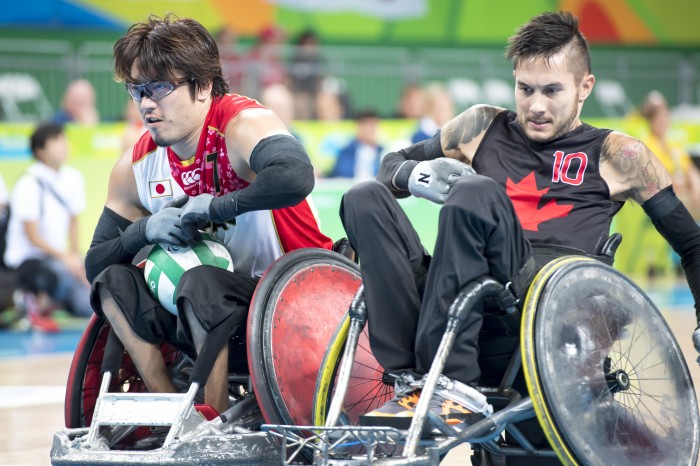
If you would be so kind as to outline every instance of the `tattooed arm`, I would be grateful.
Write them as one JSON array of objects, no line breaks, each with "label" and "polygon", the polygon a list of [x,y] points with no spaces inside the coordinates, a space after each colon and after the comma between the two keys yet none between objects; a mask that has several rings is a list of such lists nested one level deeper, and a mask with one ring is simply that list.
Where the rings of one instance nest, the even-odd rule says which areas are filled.
[{"label": "tattooed arm", "polygon": [[698,325],[693,335],[693,342],[696,350],[700,352],[700,229],[691,215],[673,191],[670,175],[653,153],[637,139],[618,133],[610,133],[602,148],[600,172],[608,184],[613,198],[619,200],[633,199],[642,206],[657,230],[680,256],[683,269],[695,302],[695,309]]},{"label": "tattooed arm", "polygon": [[431,139],[423,141],[398,151],[387,154],[382,161],[377,179],[388,187],[396,197],[400,198],[409,196],[408,183],[411,172],[419,162],[444,157],[449,157],[469,164],[486,130],[498,113],[505,109],[483,105],[477,105],[468,109],[449,122]]},{"label": "tattooed arm", "polygon": [[445,156],[457,159],[470,164],[474,155],[486,131],[498,113],[504,110],[503,108],[489,106],[487,105],[476,105],[471,107],[447,123],[441,131],[441,145]]},{"label": "tattooed arm", "polygon": [[614,200],[623,201],[631,199],[641,205],[664,188],[671,184],[671,177],[657,157],[639,140],[630,136],[613,131],[605,140],[601,152],[600,174],[609,186],[611,196]]}]

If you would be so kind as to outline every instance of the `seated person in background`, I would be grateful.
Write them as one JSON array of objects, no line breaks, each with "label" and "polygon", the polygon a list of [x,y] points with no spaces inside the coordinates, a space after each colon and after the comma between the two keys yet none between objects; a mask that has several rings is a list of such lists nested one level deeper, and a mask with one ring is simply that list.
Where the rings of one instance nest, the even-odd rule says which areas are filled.
[{"label": "seated person in background", "polygon": [[425,104],[425,97],[423,88],[419,84],[411,83],[405,86],[402,90],[397,106],[395,117],[402,119],[418,119],[423,116]]},{"label": "seated person in background", "polygon": [[26,313],[30,323],[34,328],[47,331],[59,330],[56,324],[50,317],[50,311],[55,304],[76,315],[86,317],[92,315],[89,299],[89,286],[85,276],[83,258],[79,249],[79,231],[78,216],[84,210],[86,201],[83,175],[74,168],[65,165],[69,151],[68,142],[62,124],[46,123],[37,127],[30,138],[30,148],[35,161],[19,179],[12,190],[10,223],[8,227],[6,248],[4,258],[8,267],[16,269],[17,287],[21,292],[16,303]]},{"label": "seated person in background", "polygon": [[52,120],[56,123],[64,124],[67,123],[75,123],[85,125],[94,125],[98,123],[100,119],[96,104],[96,95],[95,90],[90,81],[83,79],[79,79],[70,83],[63,96],[61,103],[61,108],[57,111]]},{"label": "seated person in background", "polygon": [[445,124],[455,116],[454,102],[447,89],[441,83],[434,83],[427,86],[424,91],[424,112],[418,123],[418,130],[412,135],[411,142],[414,144],[430,138]]},{"label": "seated person in background", "polygon": [[682,145],[670,137],[671,114],[665,97],[659,91],[652,91],[647,96],[641,106],[640,111],[642,117],[648,122],[649,135],[643,139],[644,144],[656,155],[671,175],[674,188],[678,196],[684,203],[696,220],[700,220],[700,171],[694,164],[689,154]]},{"label": "seated person in background", "polygon": [[[9,202],[7,189],[2,175],[0,175],[0,311],[10,308],[13,304],[12,300],[12,296],[14,288],[14,274],[10,270],[6,268],[4,261],[4,253],[6,245],[6,237],[7,225],[9,218],[8,202]],[[0,324],[0,328],[7,324],[3,321]]]},{"label": "seated person in background", "polygon": [[[227,94],[228,87],[222,75],[217,45],[207,30],[195,20],[170,16],[163,19],[151,16],[146,22],[134,24],[114,45],[116,80],[124,82],[149,131],[117,161],[110,176],[107,199],[86,258],[87,276],[93,284],[91,301],[97,313],[107,318],[132,358],[150,392],[175,392],[158,345],[166,340],[191,355],[200,353],[204,345],[217,356],[205,387],[205,402],[220,412],[229,408],[227,372],[228,338],[245,324],[248,306],[258,280],[271,263],[286,252],[305,247],[331,248],[333,242],[319,231],[308,196],[314,185],[313,169],[306,152],[273,112],[243,95]],[[210,266],[195,267],[184,273],[177,288],[177,316],[170,314],[150,294],[141,270],[131,264],[135,256],[144,246],[162,243],[181,246],[195,242],[205,226],[212,225],[211,232],[225,244],[233,259],[234,272]]]},{"label": "seated person in background", "polygon": [[295,133],[292,126],[295,118],[295,111],[294,98],[289,88],[285,84],[277,83],[268,86],[263,89],[261,93],[260,102],[275,113],[282,121],[293,136],[298,140],[303,143],[299,135]]},{"label": "seated person in background", "polygon": [[353,178],[359,180],[374,178],[378,171],[381,153],[383,149],[378,140],[378,132],[379,118],[377,113],[372,110],[365,110],[358,113],[356,120],[357,126],[355,137],[339,152],[334,167],[327,177]]},{"label": "seated person in background", "polygon": [[132,102],[130,98],[126,103],[124,109],[124,120],[125,124],[124,133],[122,137],[122,151],[124,151],[134,146],[134,145],[146,131],[144,124],[138,109]]},{"label": "seated person in background", "polygon": [[[543,13],[521,27],[508,43],[507,56],[514,64],[516,112],[486,105],[473,106],[449,122],[434,137],[384,157],[377,180],[358,184],[345,193],[341,207],[341,217],[350,242],[360,258],[369,322],[370,341],[374,355],[387,372],[419,380],[429,371],[446,326],[448,309],[461,289],[475,278],[488,274],[504,284],[511,282],[516,295],[523,296],[536,270],[531,242],[576,249],[586,254],[597,254],[600,245],[608,237],[612,217],[628,199],[639,203],[660,232],[680,255],[698,311],[700,300],[700,230],[673,190],[670,176],[656,156],[636,138],[609,130],[592,127],[579,120],[582,107],[594,87],[587,41],[578,29],[578,21],[569,13]],[[483,304],[466,315],[444,369],[444,377],[431,400],[431,408],[449,423],[472,422],[492,411],[484,396],[474,389],[481,379],[479,335],[484,315]],[[412,194],[442,204],[433,258],[427,255],[416,232],[395,198],[403,198]],[[405,384],[397,386],[396,398],[364,417],[365,421],[381,424],[392,418],[411,416],[421,390]],[[517,346],[517,336],[511,337],[512,348],[500,348],[509,354]],[[695,330],[695,344],[700,343],[700,331]]]}]

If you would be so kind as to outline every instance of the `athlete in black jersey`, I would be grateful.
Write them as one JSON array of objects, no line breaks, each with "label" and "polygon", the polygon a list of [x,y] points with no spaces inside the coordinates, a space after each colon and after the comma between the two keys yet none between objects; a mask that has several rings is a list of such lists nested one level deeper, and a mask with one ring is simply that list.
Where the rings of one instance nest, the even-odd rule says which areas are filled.
[{"label": "athlete in black jersey", "polygon": [[[642,206],[657,228],[680,255],[696,303],[700,303],[700,230],[672,190],[671,178],[654,154],[635,137],[586,125],[580,119],[581,108],[595,86],[587,42],[578,29],[578,21],[568,13],[546,13],[533,18],[510,39],[506,55],[514,64],[516,113],[488,105],[473,106],[449,122],[431,139],[385,156],[377,180],[356,185],[344,197],[340,213],[351,244],[359,254],[369,319],[370,341],[376,358],[388,372],[422,377],[428,371],[445,328],[447,311],[462,286],[485,273],[504,283],[515,281],[525,289],[533,272],[528,267],[535,243],[572,247],[593,255],[609,234],[611,219],[629,198]],[[517,344],[517,329],[510,335],[492,331],[498,342],[480,350],[477,342],[483,319],[483,309],[474,309],[466,319],[443,372],[454,382],[455,391],[438,387],[432,405],[449,421],[466,418],[462,415],[476,411],[488,414],[473,386],[503,372],[501,367]],[[410,222],[395,200],[412,194],[442,204],[433,258],[429,258]],[[401,394],[365,418],[410,416],[419,393]]]}]

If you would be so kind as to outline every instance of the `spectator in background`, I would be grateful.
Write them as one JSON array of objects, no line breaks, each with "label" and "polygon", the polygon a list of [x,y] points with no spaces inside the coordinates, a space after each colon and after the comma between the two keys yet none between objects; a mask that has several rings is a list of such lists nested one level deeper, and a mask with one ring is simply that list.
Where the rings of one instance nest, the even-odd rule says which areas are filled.
[{"label": "spectator in background", "polygon": [[402,91],[398,105],[396,117],[404,119],[419,119],[424,114],[424,92],[421,86],[417,84],[408,84]]},{"label": "spectator in background", "polygon": [[76,315],[86,317],[93,315],[89,300],[89,286],[86,278],[83,258],[79,251],[78,216],[85,208],[84,178],[80,172],[65,165],[69,149],[63,126],[55,123],[46,123],[37,127],[30,138],[30,147],[35,161],[19,179],[13,188],[10,203],[12,213],[8,229],[6,250],[4,256],[7,266],[16,269],[18,291],[15,305],[24,311],[32,328],[44,331],[56,331],[59,327],[49,314],[57,305]]},{"label": "spectator in background", "polygon": [[6,248],[6,234],[9,217],[9,200],[7,188],[5,184],[4,179],[0,173],[0,269],[5,269],[6,267],[4,260],[4,252]]},{"label": "spectator in background", "polygon": [[377,113],[372,110],[365,110],[358,113],[356,118],[357,126],[356,134],[349,144],[340,150],[335,164],[328,177],[334,177],[353,178],[357,180],[365,180],[374,178],[377,174],[383,148],[378,141],[378,132],[379,118]]},{"label": "spectator in background", "polygon": [[424,97],[423,116],[420,118],[417,131],[413,134],[411,142],[415,144],[419,142],[430,138],[443,126],[455,116],[455,108],[453,100],[447,89],[441,83],[432,83],[425,88],[424,93]]},{"label": "spectator in background", "polygon": [[[676,193],[696,221],[700,219],[700,172],[691,159],[689,154],[682,145],[670,137],[671,114],[666,98],[658,91],[654,90],[647,94],[640,108],[640,113],[643,118],[647,122],[649,133],[642,141],[658,158],[672,177],[672,185]],[[671,266],[677,275],[681,276],[683,272],[680,262],[680,257],[666,242],[659,239],[658,250],[654,253],[655,248],[649,249],[644,256],[647,262],[647,276],[651,279],[663,274]]]},{"label": "spectator in background", "polygon": [[258,98],[263,88],[273,84],[287,82],[287,70],[280,57],[281,47],[286,37],[282,29],[274,25],[270,25],[261,31],[256,41],[245,56],[243,72],[245,81],[243,85],[243,91],[248,96]]},{"label": "spectator in background", "polygon": [[0,173],[0,223],[4,219],[7,211],[8,199],[8,194],[4,179]]},{"label": "spectator in background", "polygon": [[672,183],[675,191],[696,220],[700,219],[700,171],[693,163],[689,154],[682,145],[670,138],[669,133],[671,122],[671,115],[666,98],[658,91],[651,91],[646,97],[640,108],[641,115],[647,121],[649,129],[649,135],[641,141],[653,152],[654,152],[672,177]]},{"label": "spectator in background", "polygon": [[124,108],[124,121],[126,123],[122,141],[122,152],[133,146],[146,130],[139,111],[132,99],[129,99]]},{"label": "spectator in background", "polygon": [[338,121],[344,119],[349,113],[347,93],[345,82],[335,77],[327,77],[322,80],[318,93],[316,97],[315,106],[316,119],[320,121]]},{"label": "spectator in background", "polygon": [[[9,218],[8,205],[8,192],[2,176],[0,174],[0,312],[12,306],[12,292],[14,288],[14,274],[5,267],[4,261],[2,255],[4,254],[7,223]],[[7,324],[5,319],[0,319],[0,328],[4,328]]]},{"label": "spectator in background", "polygon": [[260,102],[266,107],[274,112],[283,122],[292,135],[301,142],[301,137],[292,129],[295,117],[295,111],[294,98],[291,92],[287,86],[280,83],[276,83],[264,88],[261,93]]},{"label": "spectator in background", "polygon": [[61,107],[52,118],[53,122],[60,124],[71,123],[76,123],[84,125],[96,125],[99,121],[99,113],[96,106],[96,96],[95,89],[89,81],[85,79],[78,79],[70,83],[65,92],[62,98]]},{"label": "spectator in background", "polygon": [[226,25],[219,30],[214,37],[218,45],[223,76],[229,86],[230,91],[234,93],[241,93],[243,77],[243,73],[241,59],[241,55],[238,49],[238,36],[235,30],[231,26]]},{"label": "spectator in background", "polygon": [[300,34],[295,42],[296,48],[292,57],[289,70],[290,82],[294,95],[296,115],[300,119],[310,119],[314,117],[314,105],[324,72],[324,65],[323,60],[319,52],[317,35],[313,30],[307,29]]}]

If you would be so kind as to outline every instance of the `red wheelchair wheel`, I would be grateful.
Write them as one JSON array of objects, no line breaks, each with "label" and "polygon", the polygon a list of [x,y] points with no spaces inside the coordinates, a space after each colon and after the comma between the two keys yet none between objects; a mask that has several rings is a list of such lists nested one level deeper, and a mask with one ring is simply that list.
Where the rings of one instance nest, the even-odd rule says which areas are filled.
[{"label": "red wheelchair wheel", "polygon": [[[64,413],[66,427],[72,428],[85,427],[90,425],[102,378],[101,367],[110,327],[106,320],[93,316],[90,320],[83,334],[74,354],[69,373],[66,391]],[[124,352],[121,365],[118,374],[112,376],[109,392],[143,392],[147,391],[145,384],[139,375],[128,353]],[[168,344],[163,344],[161,348],[167,366],[177,359],[179,352]]]},{"label": "red wheelchair wheel", "polygon": [[250,307],[247,334],[247,350],[252,385],[265,420],[272,424],[310,425],[312,420],[313,397],[317,375],[326,350],[337,327],[347,310],[361,282],[359,267],[347,258],[329,250],[307,248],[294,251],[284,255],[269,268],[258,285]]}]

